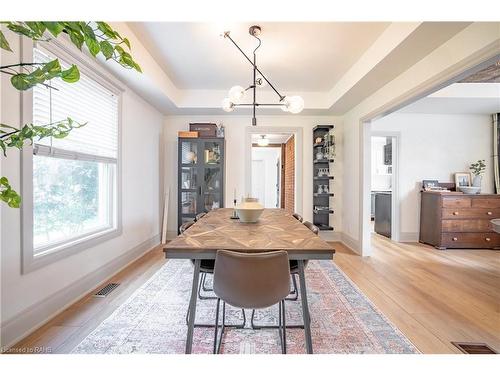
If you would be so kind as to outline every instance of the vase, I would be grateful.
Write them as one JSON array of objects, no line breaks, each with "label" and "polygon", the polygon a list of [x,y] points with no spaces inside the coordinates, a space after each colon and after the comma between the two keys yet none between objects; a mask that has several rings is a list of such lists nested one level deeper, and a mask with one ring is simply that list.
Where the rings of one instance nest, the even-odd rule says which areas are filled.
[{"label": "vase", "polygon": [[[477,175],[473,177],[472,185],[473,187],[477,187],[481,188],[482,181],[482,177],[481,175]],[[480,193],[480,190],[477,192]]]},{"label": "vase", "polygon": [[264,206],[259,203],[257,198],[253,198],[247,197],[249,198],[243,198],[241,203],[235,207],[235,209],[239,218],[241,223],[256,223],[264,210]]}]

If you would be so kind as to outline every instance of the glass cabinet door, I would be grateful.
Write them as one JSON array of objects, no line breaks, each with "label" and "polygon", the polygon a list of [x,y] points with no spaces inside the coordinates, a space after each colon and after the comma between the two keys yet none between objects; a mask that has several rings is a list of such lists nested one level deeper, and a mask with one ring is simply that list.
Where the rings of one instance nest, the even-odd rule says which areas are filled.
[{"label": "glass cabinet door", "polygon": [[223,159],[221,143],[217,141],[203,141],[203,180],[202,184],[203,188],[202,200],[201,204],[204,211],[208,211],[220,208],[223,206],[222,201],[223,177],[222,169],[223,165]]},{"label": "glass cabinet door", "polygon": [[204,142],[204,164],[207,165],[220,165],[221,163],[221,150],[220,143],[218,142]]},{"label": "glass cabinet door", "polygon": [[187,191],[187,192],[183,191],[182,193],[181,191],[181,203],[180,201],[181,207],[181,213],[184,217],[184,215],[195,216],[197,213],[197,193],[196,191],[192,192]]},{"label": "glass cabinet door", "polygon": [[198,161],[198,144],[195,138],[194,140],[181,140],[181,146],[180,161],[183,166],[196,165]]}]

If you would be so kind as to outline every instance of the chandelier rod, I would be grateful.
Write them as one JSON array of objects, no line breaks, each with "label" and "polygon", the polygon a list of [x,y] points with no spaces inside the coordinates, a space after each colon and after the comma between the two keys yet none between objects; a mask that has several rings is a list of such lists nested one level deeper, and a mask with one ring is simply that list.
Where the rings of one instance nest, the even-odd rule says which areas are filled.
[{"label": "chandelier rod", "polygon": [[229,39],[237,48],[243,55],[247,60],[262,77],[270,86],[279,97],[280,98],[280,102],[286,97],[282,95],[281,95],[277,89],[274,86],[267,78],[252,61],[238,45],[231,37],[229,31],[225,32],[224,33],[224,37]]}]

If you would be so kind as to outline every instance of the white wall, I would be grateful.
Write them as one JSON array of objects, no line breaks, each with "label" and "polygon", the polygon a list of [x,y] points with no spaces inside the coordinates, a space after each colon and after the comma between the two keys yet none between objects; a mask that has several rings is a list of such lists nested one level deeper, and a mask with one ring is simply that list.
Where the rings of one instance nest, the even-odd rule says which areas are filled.
[{"label": "white wall", "polygon": [[[370,120],[391,110],[395,107],[405,105],[412,98],[425,96],[441,85],[451,80],[465,70],[469,69],[486,60],[492,58],[500,52],[500,37],[498,23],[473,23],[432,52],[406,71],[373,94],[343,116],[343,169],[347,172],[343,173],[342,202],[343,211],[342,220],[343,239],[346,243],[364,255],[370,255],[370,243],[369,232],[362,234],[361,229],[361,224],[364,219],[368,227],[370,200],[362,190],[371,188],[363,183],[365,172],[370,173],[369,165],[366,171],[362,168],[368,158],[364,155],[361,143],[369,132],[362,128],[363,121]],[[363,214],[362,208],[367,209]]]},{"label": "white wall", "polygon": [[[123,234],[116,238],[26,274],[21,274],[21,240],[20,209],[10,208],[0,203],[1,217],[1,303],[2,345],[8,345],[30,331],[34,327],[82,294],[95,286],[132,259],[129,256],[137,256],[158,243],[160,202],[160,145],[164,116],[128,88],[123,93],[122,116],[122,214]],[[2,75],[1,108],[2,122],[14,125],[20,125],[20,94],[9,84],[7,75]],[[20,153],[10,148],[7,158],[0,156],[2,174],[7,176],[16,190],[20,192]],[[1,50],[2,62],[15,62],[19,59],[18,55]],[[19,51],[17,38],[14,38],[8,33],[13,49]],[[104,266],[107,271],[103,274],[98,273]],[[69,293],[63,289],[68,287],[74,293]],[[94,279],[89,282],[88,275],[93,275]],[[40,316],[35,315],[40,310]]]},{"label": "white wall", "polygon": [[[225,202],[225,207],[232,207],[233,192],[236,188],[238,198],[245,193],[245,174],[251,172],[245,170],[245,128],[252,125],[250,115],[238,116],[210,115],[204,116],[194,115],[192,116],[167,116],[165,120],[164,139],[166,149],[165,164],[165,185],[170,188],[170,200],[168,222],[169,236],[176,235],[177,228],[177,131],[188,129],[190,122],[202,122],[223,123],[226,131]],[[336,196],[333,200],[333,206],[336,212],[333,216],[332,222],[337,233],[342,230],[341,212],[342,180],[342,123],[340,118],[332,116],[320,116],[278,115],[276,116],[258,116],[259,126],[266,127],[303,127],[303,133],[303,181],[298,183],[303,183],[303,212],[299,213],[304,216],[305,220],[312,221],[313,200],[312,195],[312,155],[313,151],[312,128],[319,124],[334,124],[337,146],[337,157],[333,167],[333,172],[335,179],[332,186]],[[332,234],[323,232],[321,236],[327,236]]]},{"label": "white wall", "polygon": [[254,188],[262,187],[262,196],[263,200],[260,202],[267,208],[276,208],[279,201],[277,186],[276,187],[278,176],[277,163],[279,162],[281,155],[281,148],[277,147],[252,147],[252,164],[257,161],[261,161],[260,169],[252,168],[252,197],[258,197],[253,193],[257,193],[257,189]]},{"label": "white wall", "polygon": [[491,116],[487,115],[405,114],[394,113],[372,123],[372,131],[396,131],[401,132],[399,156],[399,192],[401,219],[400,229],[403,234],[402,238],[415,237],[419,230],[420,188],[423,179],[433,179],[443,182],[454,182],[454,172],[469,171],[469,165],[479,159],[486,159],[487,169],[483,178],[482,193],[493,193],[494,188],[492,158],[492,125]]}]

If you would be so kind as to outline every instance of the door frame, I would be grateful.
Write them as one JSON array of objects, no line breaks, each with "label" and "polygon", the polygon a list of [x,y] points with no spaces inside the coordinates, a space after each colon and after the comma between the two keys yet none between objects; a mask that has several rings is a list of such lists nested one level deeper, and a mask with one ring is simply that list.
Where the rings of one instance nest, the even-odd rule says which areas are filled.
[{"label": "door frame", "polygon": [[251,171],[252,149],[252,134],[281,134],[285,133],[294,135],[295,139],[295,166],[294,211],[300,214],[304,213],[303,212],[303,129],[300,127],[271,126],[247,126],[245,129],[245,195],[251,194],[251,183],[252,175]]},{"label": "door frame", "polygon": [[[392,192],[391,197],[391,240],[399,242],[401,237],[401,229],[400,207],[401,203],[400,198],[400,161],[401,139],[401,132],[397,131],[372,131],[370,125],[370,143],[369,147],[370,167],[371,165],[371,137],[387,137],[392,138],[392,164],[391,187]],[[371,172],[370,174],[370,191],[371,189]]]}]

